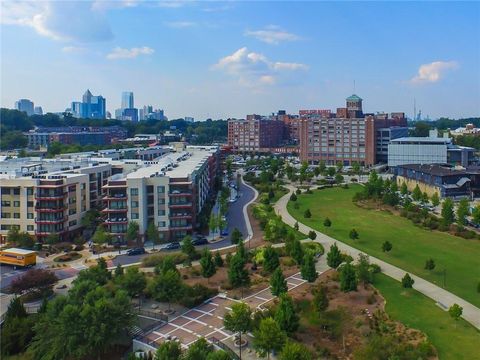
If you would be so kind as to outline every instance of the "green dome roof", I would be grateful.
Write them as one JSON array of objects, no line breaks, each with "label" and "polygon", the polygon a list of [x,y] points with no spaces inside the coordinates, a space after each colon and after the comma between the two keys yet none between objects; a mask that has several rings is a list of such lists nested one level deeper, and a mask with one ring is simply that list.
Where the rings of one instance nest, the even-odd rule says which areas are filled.
[{"label": "green dome roof", "polygon": [[362,101],[362,99],[358,96],[355,94],[352,95],[346,98],[348,99],[345,100],[350,101]]}]

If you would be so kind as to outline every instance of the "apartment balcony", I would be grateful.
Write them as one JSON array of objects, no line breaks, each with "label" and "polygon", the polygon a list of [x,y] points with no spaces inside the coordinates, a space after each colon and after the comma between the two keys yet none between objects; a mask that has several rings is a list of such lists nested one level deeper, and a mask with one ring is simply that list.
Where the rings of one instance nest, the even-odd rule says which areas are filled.
[{"label": "apartment balcony", "polygon": [[68,194],[67,192],[63,192],[61,193],[55,193],[51,194],[45,193],[35,193],[35,199],[38,200],[57,200],[64,199]]},{"label": "apartment balcony", "polygon": [[172,209],[189,208],[191,208],[193,205],[194,204],[190,202],[188,203],[169,203],[169,207]]},{"label": "apartment balcony", "polygon": [[59,224],[67,221],[68,220],[68,216],[64,216],[64,217],[56,219],[43,219],[35,218],[35,223],[40,224]]},{"label": "apartment balcony", "polygon": [[40,236],[47,236],[51,234],[56,234],[60,235],[63,234],[67,232],[67,230],[63,229],[64,230],[56,231],[47,231],[35,230],[35,235]]},{"label": "apartment balcony", "polygon": [[191,224],[185,224],[187,225],[175,226],[170,226],[170,230],[175,231],[184,231],[193,230],[193,225]]},{"label": "apartment balcony", "polygon": [[127,195],[125,194],[109,194],[104,196],[103,195],[103,200],[113,201],[118,200],[125,200],[127,199]]},{"label": "apartment balcony", "polygon": [[191,192],[179,192],[173,191],[175,192],[169,192],[169,196],[172,197],[191,196],[194,194]]},{"label": "apartment balcony", "polygon": [[174,214],[169,216],[169,219],[192,219],[193,216],[190,214]]},{"label": "apartment balcony", "polygon": [[113,224],[127,224],[128,222],[128,218],[124,217],[120,217],[116,218],[107,218],[104,220],[104,224],[110,225]]},{"label": "apartment balcony", "polygon": [[128,207],[122,208],[110,208],[108,207],[101,210],[101,211],[105,213],[126,213],[128,211]]},{"label": "apartment balcony", "polygon": [[63,206],[48,207],[43,207],[35,206],[35,210],[36,212],[47,213],[63,212],[64,211],[67,209],[67,205],[63,205]]}]

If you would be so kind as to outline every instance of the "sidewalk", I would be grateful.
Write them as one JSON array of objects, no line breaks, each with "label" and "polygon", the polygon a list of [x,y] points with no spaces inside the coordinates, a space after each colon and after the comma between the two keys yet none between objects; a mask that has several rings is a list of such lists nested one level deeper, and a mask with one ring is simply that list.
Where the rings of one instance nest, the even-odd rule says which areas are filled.
[{"label": "sidewalk", "polygon": [[[433,284],[417,276],[410,273],[411,276],[415,281],[413,288],[440,304],[442,308],[446,307],[447,309],[455,303],[463,307],[463,313],[462,317],[478,329],[480,329],[480,309],[472,304],[453,294],[448,291]],[[329,251],[330,246],[336,243],[339,249],[355,258],[362,252],[357,249],[352,247],[298,222],[300,232],[307,233],[310,231],[315,231],[317,235],[316,241],[322,244],[325,248],[325,252]],[[291,186],[287,185],[289,192],[277,201],[274,207],[276,213],[281,216],[283,221],[288,225],[293,226],[297,220],[291,216],[287,210],[287,204],[292,193],[296,189]],[[371,263],[377,263],[381,268],[382,272],[400,282],[402,278],[405,275],[406,271],[369,255]]]}]

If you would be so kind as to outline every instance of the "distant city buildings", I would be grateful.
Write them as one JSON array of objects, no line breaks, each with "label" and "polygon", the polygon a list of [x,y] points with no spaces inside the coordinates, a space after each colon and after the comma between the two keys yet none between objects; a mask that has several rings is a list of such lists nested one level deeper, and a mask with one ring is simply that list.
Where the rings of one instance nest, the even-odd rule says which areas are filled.
[{"label": "distant city buildings", "polygon": [[185,117],[184,119],[186,122],[193,123],[194,121],[194,117]]},{"label": "distant city buildings", "polygon": [[168,119],[164,114],[164,110],[160,109],[153,109],[153,106],[149,105],[143,107],[143,108],[139,110],[139,118],[141,121],[144,120],[168,120]]},{"label": "distant city buildings", "polygon": [[134,96],[133,92],[126,91],[122,93],[121,102],[121,108],[115,111],[115,118],[118,120],[125,120],[134,122],[138,122],[139,118],[139,114],[138,109],[134,107]]},{"label": "distant city buildings", "polygon": [[461,136],[469,135],[476,136],[480,136],[480,128],[476,128],[473,124],[468,124],[464,127],[460,127],[454,130],[450,130],[450,135],[454,137]]},{"label": "distant city buildings", "polygon": [[71,113],[73,117],[79,118],[96,119],[106,119],[106,100],[102,95],[95,96],[87,89],[82,98],[82,102],[71,102],[71,108],[66,111]]},{"label": "distant city buildings", "polygon": [[37,115],[43,115],[43,110],[41,106],[35,106],[34,109],[34,114]]},{"label": "distant city buildings", "polygon": [[25,112],[28,116],[34,115],[34,103],[31,101],[27,99],[21,99],[15,102],[15,109],[19,111]]}]

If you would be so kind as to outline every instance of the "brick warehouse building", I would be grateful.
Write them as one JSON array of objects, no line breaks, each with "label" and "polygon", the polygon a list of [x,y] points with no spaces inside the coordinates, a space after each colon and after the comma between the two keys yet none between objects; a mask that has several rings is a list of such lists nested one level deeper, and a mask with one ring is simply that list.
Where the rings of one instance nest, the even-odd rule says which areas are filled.
[{"label": "brick warehouse building", "polygon": [[[301,110],[301,115],[299,132],[300,144],[300,159],[314,164],[324,160],[329,166],[341,161],[346,167],[355,162],[368,166],[377,163],[381,158],[380,142],[376,142],[379,134],[383,135],[382,143],[389,140],[385,136],[401,136],[406,130],[407,122],[403,113],[393,113],[390,118],[385,114],[364,114],[362,108],[362,99],[355,94],[346,99],[346,108],[338,108],[336,114],[323,110]],[[402,129],[404,131],[381,131],[390,128]]]},{"label": "brick warehouse building", "polygon": [[234,152],[243,151],[249,152],[258,151],[263,151],[263,149],[277,147],[283,145],[285,138],[285,129],[284,122],[280,120],[267,118],[256,115],[247,115],[247,119],[232,119],[228,120],[228,144]]}]

